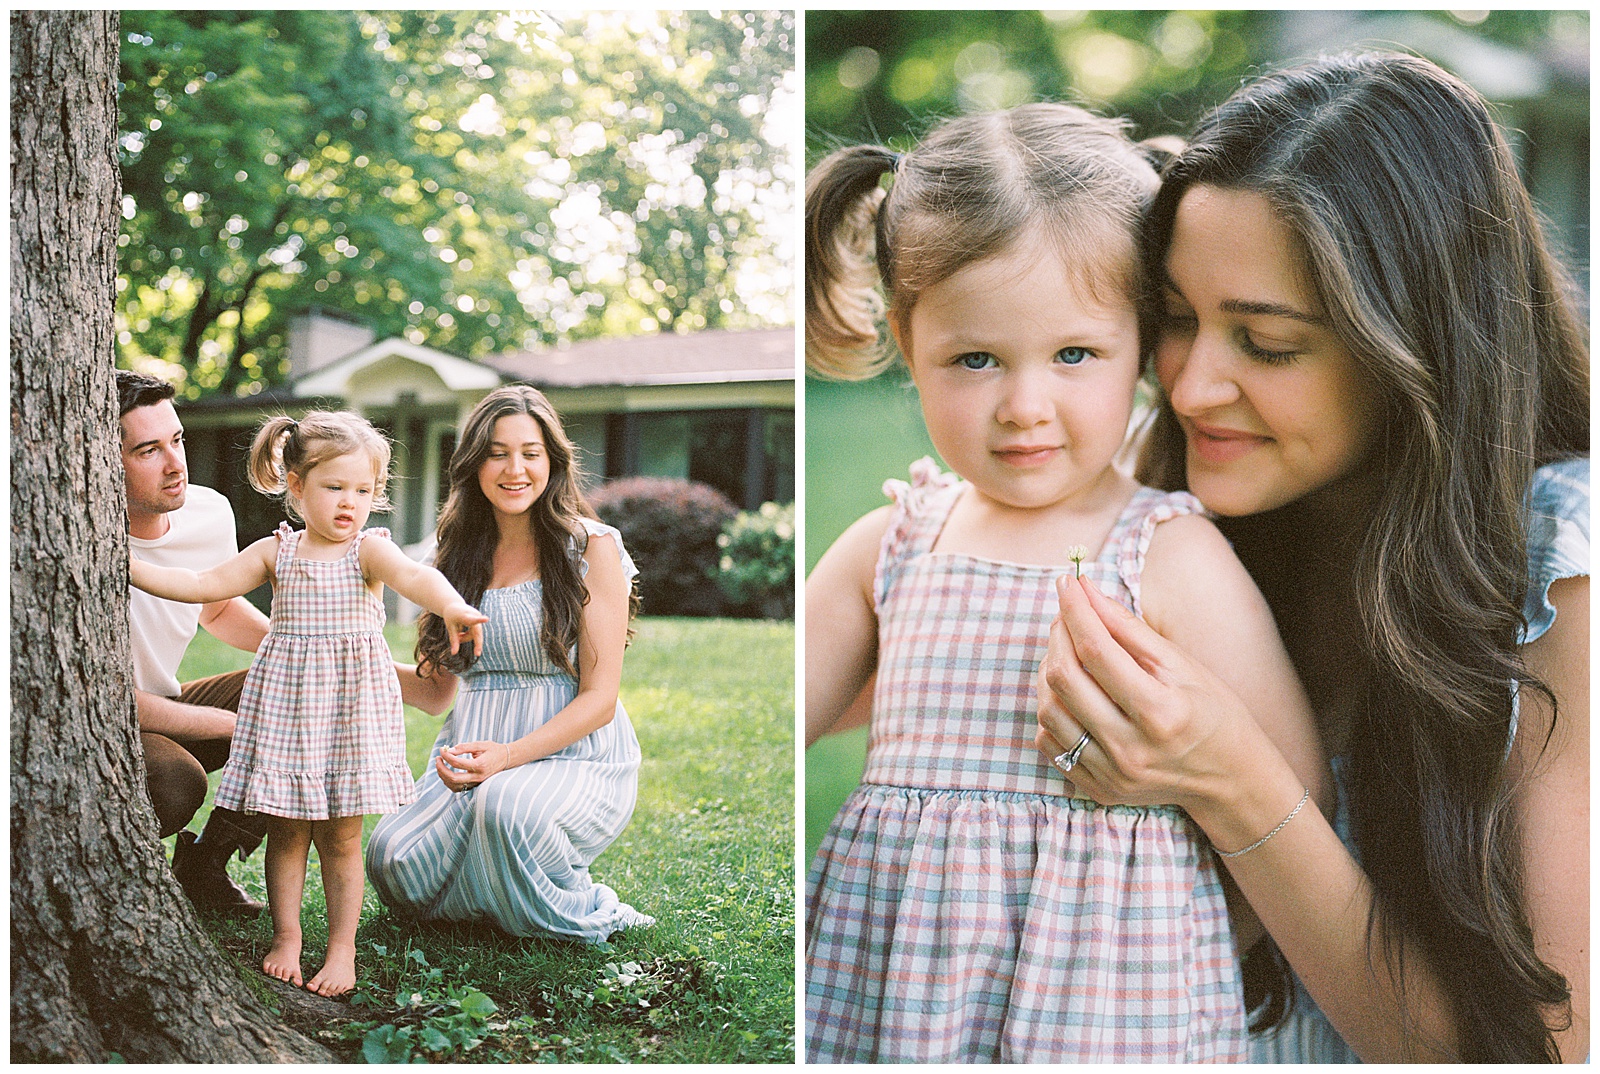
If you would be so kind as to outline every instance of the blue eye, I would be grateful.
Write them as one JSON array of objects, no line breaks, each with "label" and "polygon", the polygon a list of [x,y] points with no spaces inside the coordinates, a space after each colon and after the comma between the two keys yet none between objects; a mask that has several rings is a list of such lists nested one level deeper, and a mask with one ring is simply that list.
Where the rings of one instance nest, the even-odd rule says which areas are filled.
[{"label": "blue eye", "polygon": [[954,363],[971,370],[979,370],[992,367],[996,363],[993,355],[983,352],[973,352],[958,356]]},{"label": "blue eye", "polygon": [[1087,348],[1074,346],[1061,349],[1056,356],[1063,364],[1075,366],[1082,363],[1092,356],[1092,352]]}]

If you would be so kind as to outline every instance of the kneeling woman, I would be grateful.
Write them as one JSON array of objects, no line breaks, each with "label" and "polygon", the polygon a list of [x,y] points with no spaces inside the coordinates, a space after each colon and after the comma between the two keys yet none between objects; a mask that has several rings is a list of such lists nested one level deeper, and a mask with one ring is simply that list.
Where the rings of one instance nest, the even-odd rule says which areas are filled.
[{"label": "kneeling woman", "polygon": [[618,696],[635,569],[616,530],[596,521],[577,487],[573,448],[548,401],[534,388],[509,385],[490,394],[471,412],[451,464],[451,492],[438,524],[437,568],[488,616],[481,655],[451,658],[444,622],[428,614],[419,623],[416,704],[437,715],[461,695],[440,733],[412,805],[383,819],[368,841],[367,872],[384,903],[399,911],[434,920],[486,920],[515,935],[550,933],[600,942],[617,930],[654,923],[589,876],[588,866],[627,826],[635,804],[641,751]]}]

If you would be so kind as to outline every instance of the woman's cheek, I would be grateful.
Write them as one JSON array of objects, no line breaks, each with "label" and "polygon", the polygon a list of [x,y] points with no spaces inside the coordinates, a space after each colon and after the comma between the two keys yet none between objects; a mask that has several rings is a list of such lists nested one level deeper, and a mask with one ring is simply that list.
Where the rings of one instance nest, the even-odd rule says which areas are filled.
[{"label": "woman's cheek", "polygon": [[1190,347],[1190,340],[1186,337],[1176,337],[1165,333],[1156,346],[1154,357],[1154,371],[1161,388],[1170,396],[1173,385],[1180,375]]}]

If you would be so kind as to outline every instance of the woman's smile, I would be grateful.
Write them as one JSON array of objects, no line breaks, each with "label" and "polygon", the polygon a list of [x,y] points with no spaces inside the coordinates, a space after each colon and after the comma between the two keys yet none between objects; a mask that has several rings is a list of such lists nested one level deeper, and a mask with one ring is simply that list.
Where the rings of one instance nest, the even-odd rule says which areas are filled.
[{"label": "woman's smile", "polygon": [[1206,461],[1219,464],[1241,459],[1256,449],[1270,442],[1269,437],[1220,426],[1209,425],[1180,415],[1179,420],[1187,435],[1190,448]]}]

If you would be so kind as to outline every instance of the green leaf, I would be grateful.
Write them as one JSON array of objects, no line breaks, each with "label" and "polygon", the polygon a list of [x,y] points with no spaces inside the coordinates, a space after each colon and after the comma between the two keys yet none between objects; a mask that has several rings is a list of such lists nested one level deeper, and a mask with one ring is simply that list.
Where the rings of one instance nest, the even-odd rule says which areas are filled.
[{"label": "green leaf", "polygon": [[490,997],[474,989],[469,991],[461,1000],[461,1008],[464,1013],[478,1021],[483,1021],[499,1009],[497,1005]]},{"label": "green leaf", "polygon": [[404,1061],[411,1051],[410,1033],[409,1029],[397,1029],[392,1025],[385,1024],[377,1027],[367,1033],[363,1041],[362,1054],[365,1061],[374,1064]]}]

